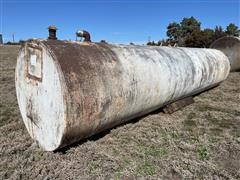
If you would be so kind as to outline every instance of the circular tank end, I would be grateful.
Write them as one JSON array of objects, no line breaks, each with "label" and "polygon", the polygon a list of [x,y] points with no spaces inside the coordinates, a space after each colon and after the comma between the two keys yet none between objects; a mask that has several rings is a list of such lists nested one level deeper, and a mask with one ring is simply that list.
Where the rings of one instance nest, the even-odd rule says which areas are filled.
[{"label": "circular tank end", "polygon": [[210,48],[221,50],[228,58],[230,62],[231,66],[231,71],[240,71],[240,37],[232,36],[225,36],[223,37],[222,37],[213,42],[210,46]]},{"label": "circular tank end", "polygon": [[61,71],[57,63],[43,45],[40,41],[32,41],[26,43],[21,49],[18,56],[15,75],[16,93],[19,106],[23,121],[31,137],[36,141],[37,141],[40,147],[47,151],[53,151],[57,149],[61,146],[62,139],[65,127],[65,108],[63,79],[61,75]]}]

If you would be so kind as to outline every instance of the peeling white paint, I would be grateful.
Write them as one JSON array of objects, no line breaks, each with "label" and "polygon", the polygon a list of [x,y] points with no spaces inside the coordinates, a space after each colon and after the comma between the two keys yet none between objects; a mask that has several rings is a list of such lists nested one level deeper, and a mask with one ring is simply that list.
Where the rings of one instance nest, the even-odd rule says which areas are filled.
[{"label": "peeling white paint", "polygon": [[[36,41],[29,43],[42,49],[42,75],[41,79],[35,79],[26,75],[26,69],[28,60],[26,52],[35,53],[31,51],[26,50],[30,48],[27,44],[25,48],[21,50],[18,58],[16,70],[16,84],[17,96],[21,113],[25,124],[32,138],[38,141],[42,148],[48,151],[51,151],[88,137],[96,133],[157,109],[169,103],[205,90],[217,84],[226,79],[229,73],[230,66],[227,58],[221,51],[210,49],[188,48],[155,47],[143,46],[115,45],[88,43],[83,43],[63,41],[58,41],[59,44],[51,44],[46,41]],[[83,47],[91,49],[96,48],[89,55],[89,60],[79,52]],[[72,52],[66,51],[66,46],[73,47]],[[84,72],[79,72],[72,70],[77,67]],[[70,62],[73,53],[75,59]],[[29,112],[33,119],[27,117]],[[66,55],[67,58],[59,60]],[[98,56],[93,52],[97,51]],[[81,66],[86,65],[86,68]]]},{"label": "peeling white paint", "polygon": [[[42,80],[33,79],[35,74],[39,78],[39,73],[36,74],[32,72],[33,77],[28,77],[28,66],[29,62],[32,58],[34,56],[34,51],[40,51],[30,47],[26,47],[22,48],[20,52],[17,60],[16,73],[16,87],[17,97],[21,114],[24,122],[29,133],[32,138],[37,141],[44,150],[51,151],[60,145],[65,125],[64,103],[64,99],[62,85],[64,81],[60,81],[59,69],[56,61],[54,61],[47,51],[43,47],[42,53],[42,61],[43,61],[41,70],[42,72]],[[32,53],[33,54],[29,54],[31,59],[27,59],[28,56],[27,52]],[[40,59],[36,59],[36,62],[41,61]],[[31,48],[31,52],[27,50]]]}]

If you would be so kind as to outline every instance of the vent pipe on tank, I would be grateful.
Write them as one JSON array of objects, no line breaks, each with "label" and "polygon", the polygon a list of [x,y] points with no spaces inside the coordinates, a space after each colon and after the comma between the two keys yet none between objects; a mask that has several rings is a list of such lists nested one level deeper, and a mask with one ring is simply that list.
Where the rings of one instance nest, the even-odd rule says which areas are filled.
[{"label": "vent pipe on tank", "polygon": [[82,30],[80,30],[76,32],[76,36],[79,37],[83,37],[84,38],[84,42],[91,42],[91,40],[90,33],[88,31]]},{"label": "vent pipe on tank", "polygon": [[48,39],[55,40],[57,40],[56,33],[57,29],[56,26],[51,25],[48,27],[49,35]]}]

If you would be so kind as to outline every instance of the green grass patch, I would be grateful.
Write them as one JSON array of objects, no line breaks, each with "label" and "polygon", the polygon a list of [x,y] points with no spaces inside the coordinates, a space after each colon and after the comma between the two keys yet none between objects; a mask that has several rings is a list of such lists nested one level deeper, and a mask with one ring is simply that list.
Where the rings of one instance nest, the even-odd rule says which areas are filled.
[{"label": "green grass patch", "polygon": [[195,121],[193,120],[186,119],[184,122],[184,125],[190,127],[196,127],[197,125]]},{"label": "green grass patch", "polygon": [[143,164],[139,164],[137,167],[137,173],[143,175],[148,175],[152,176],[156,174],[156,167],[149,161],[145,160]]},{"label": "green grass patch", "polygon": [[208,149],[204,146],[200,146],[197,150],[197,155],[200,160],[208,160],[210,155],[209,154]]},{"label": "green grass patch", "polygon": [[16,116],[16,113],[14,108],[13,107],[3,106],[1,104],[0,115],[0,126],[2,126],[11,121],[12,117]]},{"label": "green grass patch", "polygon": [[229,115],[229,117],[221,116],[217,118],[213,116],[209,111],[205,116],[206,120],[208,120],[213,127],[214,128],[210,128],[210,132],[211,131],[213,135],[221,136],[223,134],[224,130],[230,130],[229,132],[231,135],[239,137],[240,135],[240,127],[238,121],[233,117]]},{"label": "green grass patch", "polygon": [[187,117],[188,120],[192,120],[195,116],[196,118],[196,113],[192,112],[190,112]]},{"label": "green grass patch", "polygon": [[223,132],[223,129],[217,127],[214,127],[209,129],[210,130],[212,135],[217,136],[221,136]]},{"label": "green grass patch", "polygon": [[183,123],[184,125],[185,130],[189,131],[193,131],[194,128],[198,126],[197,125],[196,121],[193,120],[196,115],[194,112],[190,112],[192,113],[189,113],[187,117],[184,121]]},{"label": "green grass patch", "polygon": [[235,116],[240,116],[240,112],[235,110],[230,110],[225,108],[215,107],[208,105],[201,105],[197,107],[198,111],[202,112],[211,111],[221,112],[231,114]]},{"label": "green grass patch", "polygon": [[144,149],[144,153],[146,156],[159,157],[167,154],[168,153],[166,149],[164,148],[160,148],[155,146],[151,146],[149,147]]},{"label": "green grass patch", "polygon": [[184,121],[186,125],[191,125],[189,126],[196,125],[195,121],[192,120],[197,116],[196,113],[192,112],[190,112],[187,116],[185,121]]}]

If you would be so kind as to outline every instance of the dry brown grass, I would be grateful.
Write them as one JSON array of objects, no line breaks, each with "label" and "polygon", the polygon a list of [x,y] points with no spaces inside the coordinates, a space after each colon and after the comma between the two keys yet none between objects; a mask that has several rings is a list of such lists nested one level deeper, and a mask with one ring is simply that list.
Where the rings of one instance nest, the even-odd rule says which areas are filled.
[{"label": "dry brown grass", "polygon": [[144,178],[154,179],[158,178],[167,179],[193,178],[202,179],[240,179],[240,173],[240,72],[230,74],[227,80],[215,89],[205,92],[194,98],[196,102],[180,111],[176,112],[171,115],[165,114],[161,112],[152,114],[115,128],[109,131],[93,137],[55,153],[49,152],[44,152],[35,145],[29,136],[21,119],[16,100],[14,82],[14,69],[16,61],[16,55],[19,47],[0,47],[0,101],[0,178],[23,179],[78,179],[82,178],[91,179],[127,179]]}]

